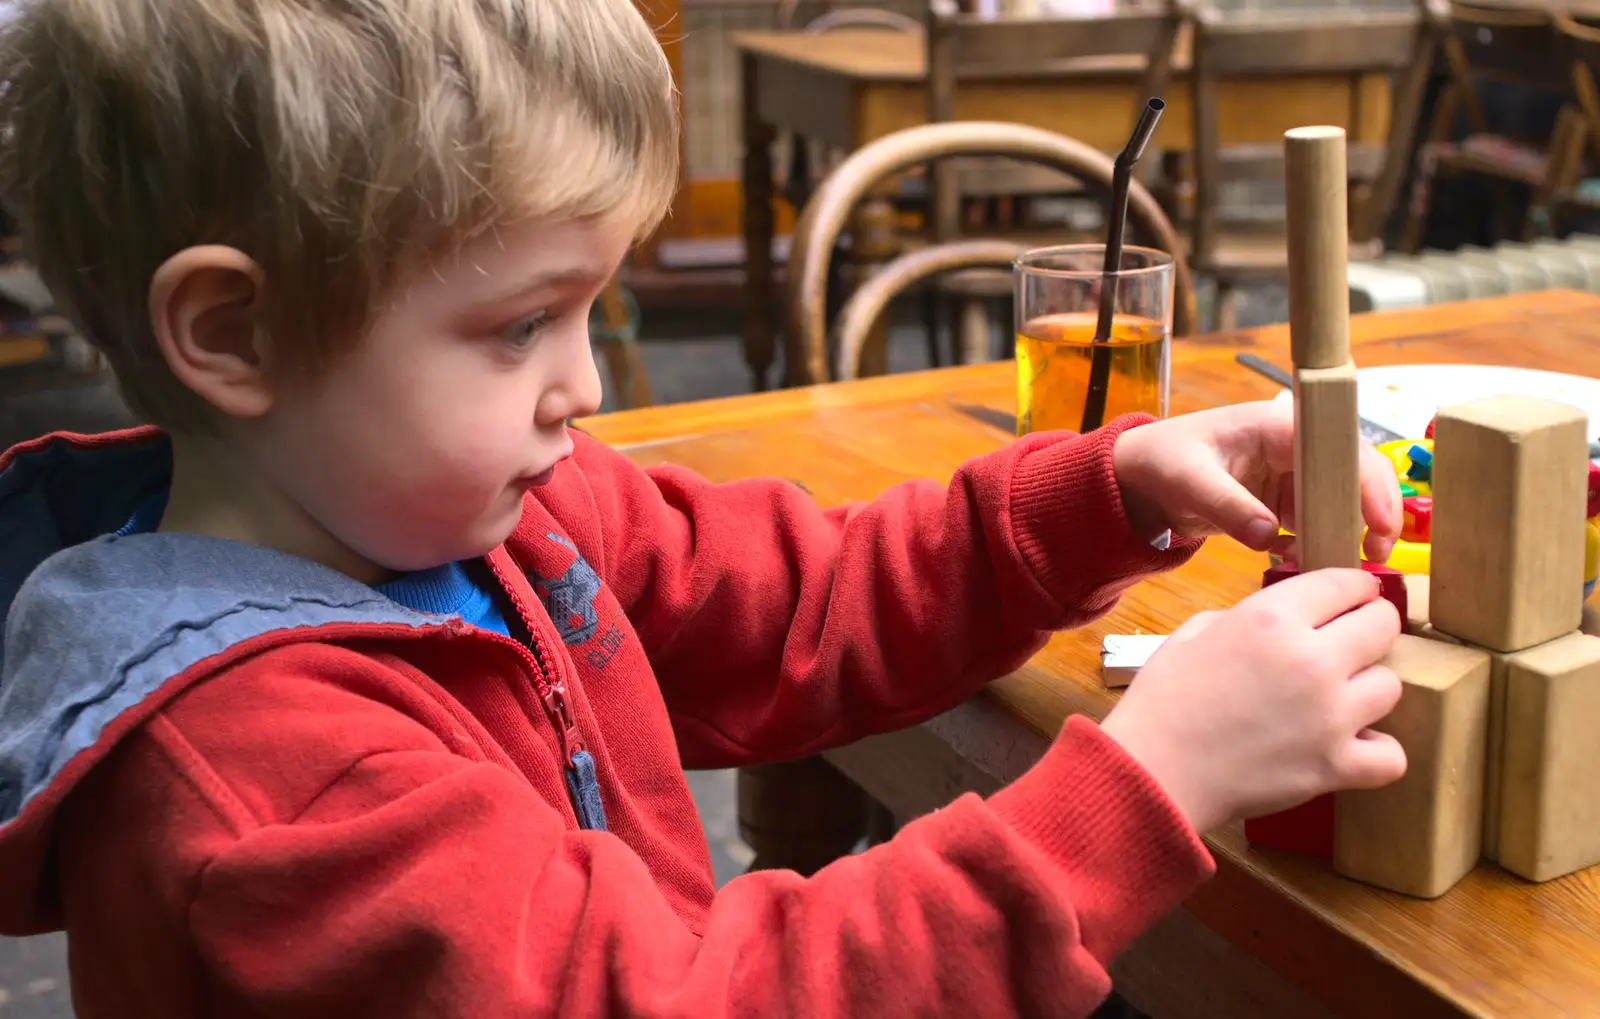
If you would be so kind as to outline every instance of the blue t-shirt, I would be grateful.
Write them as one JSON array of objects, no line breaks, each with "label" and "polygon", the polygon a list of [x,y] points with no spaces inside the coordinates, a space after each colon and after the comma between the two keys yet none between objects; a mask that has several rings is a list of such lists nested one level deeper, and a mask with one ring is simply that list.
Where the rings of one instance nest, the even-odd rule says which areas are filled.
[{"label": "blue t-shirt", "polygon": [[[486,577],[481,583],[472,570],[463,562],[454,562],[403,575],[373,588],[380,593],[407,608],[429,613],[460,616],[469,624],[508,636],[510,631],[499,601],[500,593]],[[123,526],[114,533],[118,536],[151,533],[158,528],[170,493],[163,491],[140,506]]]}]

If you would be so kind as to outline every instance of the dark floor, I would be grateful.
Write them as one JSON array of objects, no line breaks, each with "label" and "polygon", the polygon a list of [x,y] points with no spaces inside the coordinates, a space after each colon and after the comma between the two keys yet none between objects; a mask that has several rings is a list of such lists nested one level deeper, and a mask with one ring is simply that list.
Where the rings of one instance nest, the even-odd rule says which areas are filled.
[{"label": "dark floor", "polygon": [[[748,381],[734,322],[696,323],[674,320],[666,326],[675,336],[669,340],[652,338],[651,321],[645,320],[644,356],[658,402],[667,403],[746,392]],[[31,939],[0,939],[0,1019],[69,1019],[72,1015],[67,982],[64,939],[56,935]],[[44,396],[8,400],[0,405],[0,449],[53,428],[93,432],[126,424],[125,410],[109,387],[93,387]],[[719,886],[744,869],[752,855],[738,838],[733,772],[694,772],[688,777],[702,817]],[[1243,326],[1286,319],[1286,296],[1279,287],[1240,294],[1239,311]],[[927,367],[927,354],[918,329],[899,326],[891,331],[889,363],[892,372]]]}]

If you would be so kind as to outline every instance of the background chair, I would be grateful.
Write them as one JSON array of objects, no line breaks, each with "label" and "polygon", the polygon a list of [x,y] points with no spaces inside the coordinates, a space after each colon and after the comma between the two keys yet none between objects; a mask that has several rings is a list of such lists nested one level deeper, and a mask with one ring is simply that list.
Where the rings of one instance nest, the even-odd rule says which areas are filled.
[{"label": "background chair", "polygon": [[1600,214],[1600,182],[1586,177],[1585,170],[1600,166],[1600,90],[1597,86],[1596,74],[1600,69],[1600,19],[1592,20],[1559,11],[1554,18],[1556,30],[1560,34],[1572,81],[1573,101],[1563,112],[1570,122],[1562,134],[1563,148],[1553,154],[1553,192],[1550,199],[1551,231],[1563,237],[1576,216]]},{"label": "background chair", "polygon": [[[941,123],[956,120],[957,97],[962,79],[1026,75],[1044,77],[1070,70],[1073,64],[1093,59],[1124,60],[1142,69],[1140,92],[1128,112],[1130,133],[1148,97],[1164,95],[1170,82],[1175,44],[1191,10],[1190,0],[1167,0],[1154,10],[1128,11],[1093,17],[1012,15],[995,18],[960,10],[955,0],[933,0],[929,8],[927,36],[928,122]],[[1051,168],[992,158],[941,160],[932,167],[931,238],[936,243],[950,242],[970,230],[1016,234],[1023,241],[1046,235],[1056,244],[1065,240],[1058,227],[1033,227],[1026,212],[1032,202],[1044,197],[1082,194],[1081,185]],[[989,332],[985,306],[1011,292],[1009,275],[991,271],[958,272],[938,283],[944,297],[930,307],[930,343],[938,327],[951,324],[950,300],[960,303],[960,327],[954,330],[953,358],[965,362],[984,359]],[[1009,210],[988,224],[963,214],[969,204]]]},{"label": "background chair", "polygon": [[[1508,217],[1513,186],[1525,188],[1529,198],[1519,226],[1504,231],[1527,239],[1538,230],[1559,181],[1559,156],[1572,141],[1573,118],[1558,115],[1553,133],[1527,131],[1522,124],[1495,129],[1484,109],[1482,91],[1487,87],[1562,95],[1570,89],[1571,77],[1550,12],[1542,7],[1481,6],[1452,0],[1429,8],[1436,27],[1448,79],[1439,95],[1421,148],[1400,247],[1410,254],[1421,250],[1434,200],[1434,184],[1444,178],[1472,175],[1491,182],[1497,221]],[[1466,118],[1466,135],[1459,140],[1452,140],[1458,116]]]},{"label": "background chair", "polygon": [[1348,155],[1350,175],[1351,258],[1374,257],[1381,252],[1383,226],[1397,201],[1426,86],[1433,53],[1433,35],[1420,11],[1391,13],[1333,12],[1318,18],[1226,20],[1209,8],[1196,16],[1193,52],[1193,120],[1195,191],[1190,258],[1196,273],[1216,283],[1216,301],[1211,326],[1228,330],[1236,325],[1233,297],[1237,285],[1286,279],[1287,243],[1281,203],[1266,203],[1267,215],[1230,217],[1224,208],[1223,190],[1226,183],[1261,181],[1281,190],[1283,153],[1279,143],[1225,151],[1219,139],[1219,83],[1252,76],[1290,77],[1308,73],[1349,75],[1351,101],[1343,122],[1353,124],[1360,118],[1361,81],[1374,73],[1393,76],[1389,135],[1384,146],[1351,145]]},{"label": "background chair", "polygon": [[[901,253],[881,266],[869,266],[865,282],[840,317],[850,327],[830,345],[827,318],[828,258],[848,220],[860,221],[858,205],[871,197],[880,183],[911,166],[949,157],[1005,157],[1045,166],[1071,177],[1093,193],[1108,195],[1113,173],[1112,157],[1064,135],[1022,125],[998,122],[964,121],[920,126],[892,133],[853,153],[823,183],[804,208],[795,228],[787,278],[789,376],[795,384],[811,384],[878,371],[883,358],[868,356],[881,333],[876,327],[889,300],[907,287],[940,273],[978,265],[1007,265],[1024,246],[1014,241],[984,242],[970,239]],[[1143,242],[1174,255],[1174,337],[1190,335],[1195,327],[1194,292],[1181,238],[1149,191],[1134,181],[1129,198],[1128,244]]]}]

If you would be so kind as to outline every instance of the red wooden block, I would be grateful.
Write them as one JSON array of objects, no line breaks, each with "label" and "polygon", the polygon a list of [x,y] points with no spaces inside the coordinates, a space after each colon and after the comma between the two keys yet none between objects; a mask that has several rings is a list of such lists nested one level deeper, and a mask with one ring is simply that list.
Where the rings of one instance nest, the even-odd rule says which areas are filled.
[{"label": "red wooden block", "polygon": [[[1306,854],[1328,859],[1332,858],[1334,830],[1334,796],[1328,794],[1286,811],[1246,821],[1245,830],[1248,843],[1257,846]],[[1403,574],[1385,565],[1363,560],[1360,567],[1380,578],[1382,596],[1396,607],[1402,620],[1407,619],[1408,603]],[[1263,587],[1299,574],[1297,563],[1286,562],[1267,569],[1263,578]]]},{"label": "red wooden block", "polygon": [[1401,538],[1408,541],[1426,543],[1430,541],[1431,529],[1431,496],[1418,496],[1404,497],[1403,502],[1404,523]]},{"label": "red wooden block", "polygon": [[1325,794],[1295,808],[1245,821],[1245,830],[1248,843],[1259,847],[1299,853],[1330,859],[1333,855],[1335,804],[1334,794]]}]

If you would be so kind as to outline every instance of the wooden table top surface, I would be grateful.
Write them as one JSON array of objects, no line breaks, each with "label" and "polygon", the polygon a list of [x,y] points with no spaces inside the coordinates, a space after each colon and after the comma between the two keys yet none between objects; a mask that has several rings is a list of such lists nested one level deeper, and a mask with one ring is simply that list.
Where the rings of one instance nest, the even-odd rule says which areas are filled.
[{"label": "wooden table top surface", "polygon": [[[923,81],[926,77],[926,42],[922,35],[869,29],[844,29],[821,34],[798,32],[734,32],[730,40],[738,50],[858,80],[905,83]],[[1134,54],[1118,54],[1056,63],[1048,68],[1022,68],[1004,75],[1007,79],[1035,76],[1062,77],[1140,77],[1145,69],[1144,57]],[[1174,72],[1186,72],[1189,65],[1188,33],[1184,31],[1174,51]]]},{"label": "wooden table top surface", "polygon": [[[1428,903],[1340,879],[1323,862],[1249,849],[1237,824],[1208,836],[1220,873],[1187,904],[1193,913],[1344,1014],[1372,1017],[1475,1016],[1600,1016],[1600,866],[1544,885],[1532,885],[1492,866],[1482,866],[1444,897]],[[589,419],[581,427],[642,463],[677,462],[717,481],[775,473],[801,482],[825,505],[874,497],[897,482],[917,476],[947,480],[961,461],[999,448],[1009,437],[970,408],[1014,412],[1013,364],[1000,362],[623,412]],[[1600,295],[1549,291],[1352,317],[1352,345],[1358,366],[1435,363],[1495,364],[1600,375]],[[1105,633],[1168,632],[1197,611],[1230,606],[1258,587],[1266,558],[1227,539],[1214,539],[1184,568],[1135,586],[1109,616],[1081,630],[1060,634],[1023,669],[994,683],[986,694],[1022,724],[1048,737],[1070,712],[1102,718],[1115,701],[1099,682],[1098,649]],[[1172,414],[1276,395],[1276,385],[1234,363],[1234,354],[1249,350],[1285,367],[1289,363],[1286,325],[1175,341],[1171,392]]]}]

